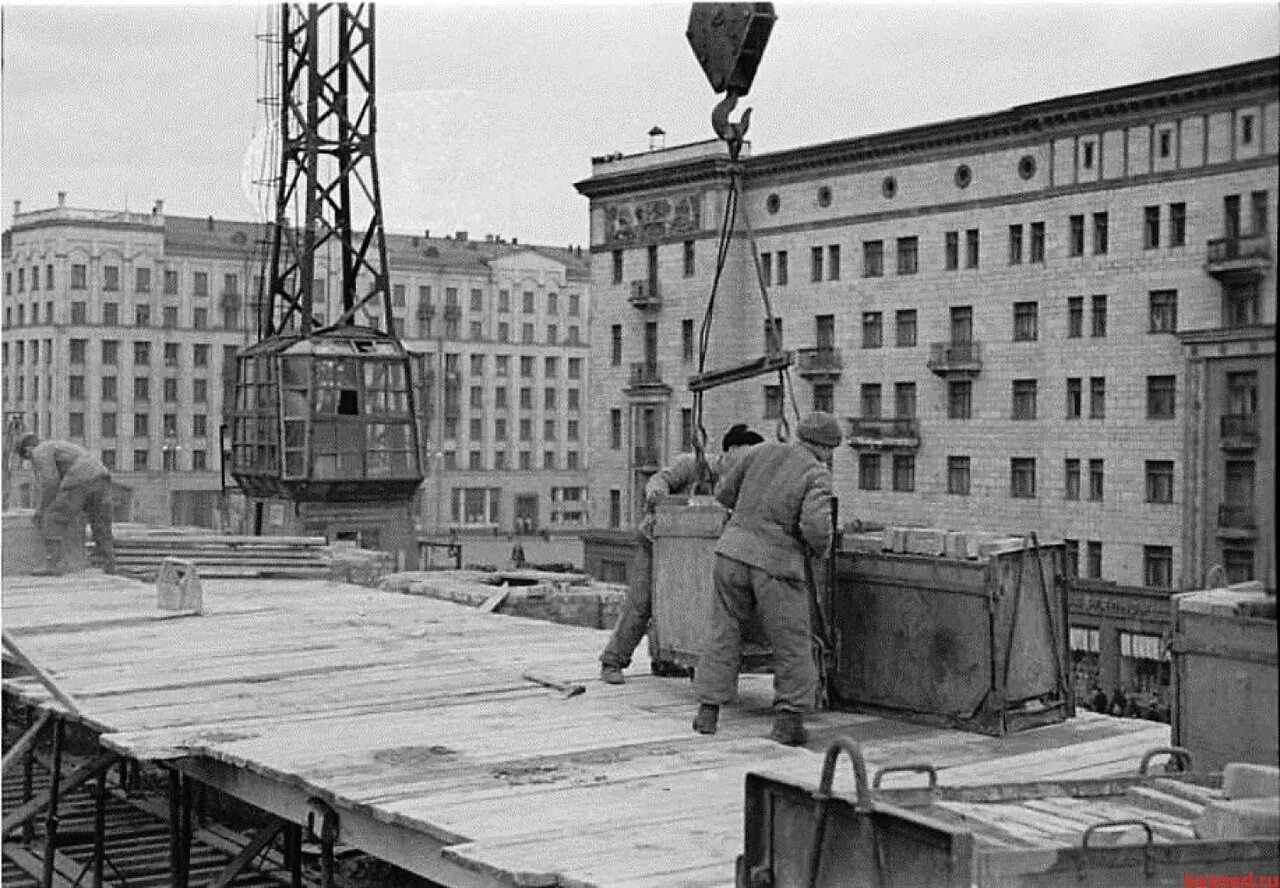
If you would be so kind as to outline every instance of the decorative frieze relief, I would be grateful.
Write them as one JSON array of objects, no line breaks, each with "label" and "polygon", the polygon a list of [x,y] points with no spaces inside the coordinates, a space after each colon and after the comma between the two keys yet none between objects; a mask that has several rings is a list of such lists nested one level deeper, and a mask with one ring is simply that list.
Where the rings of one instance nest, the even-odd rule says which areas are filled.
[{"label": "decorative frieze relief", "polygon": [[635,244],[698,231],[700,227],[700,195],[695,192],[681,196],[610,204],[605,207],[605,241],[611,244]]}]

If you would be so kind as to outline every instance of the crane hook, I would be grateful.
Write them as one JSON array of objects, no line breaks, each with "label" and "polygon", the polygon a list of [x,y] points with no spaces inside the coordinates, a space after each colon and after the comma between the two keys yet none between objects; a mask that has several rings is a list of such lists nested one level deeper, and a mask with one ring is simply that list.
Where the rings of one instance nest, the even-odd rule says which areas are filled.
[{"label": "crane hook", "polygon": [[731,88],[726,91],[726,95],[714,108],[711,116],[714,132],[728,144],[731,160],[737,160],[743,144],[750,120],[751,108],[747,108],[743,113],[739,122],[730,122],[729,115],[735,107],[740,96],[739,92]]}]

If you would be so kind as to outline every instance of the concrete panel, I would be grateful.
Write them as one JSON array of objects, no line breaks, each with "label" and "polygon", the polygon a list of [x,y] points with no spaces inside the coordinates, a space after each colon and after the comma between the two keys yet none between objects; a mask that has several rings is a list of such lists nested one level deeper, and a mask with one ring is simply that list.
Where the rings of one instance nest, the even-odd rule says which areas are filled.
[{"label": "concrete panel", "polygon": [[1232,114],[1228,112],[1219,112],[1208,115],[1208,146],[1207,163],[1216,164],[1229,162],[1232,158],[1233,128]]},{"label": "concrete panel", "polygon": [[1185,117],[1181,122],[1180,132],[1181,142],[1179,149],[1179,163],[1181,168],[1193,168],[1203,166],[1205,161],[1205,120],[1203,116]]},{"label": "concrete panel", "polygon": [[1128,171],[1130,176],[1143,174],[1149,171],[1150,167],[1151,143],[1151,129],[1148,125],[1132,126],[1128,130]]},{"label": "concrete panel", "polygon": [[1102,137],[1102,176],[1108,179],[1119,178],[1125,176],[1125,134],[1123,129],[1107,130]]}]

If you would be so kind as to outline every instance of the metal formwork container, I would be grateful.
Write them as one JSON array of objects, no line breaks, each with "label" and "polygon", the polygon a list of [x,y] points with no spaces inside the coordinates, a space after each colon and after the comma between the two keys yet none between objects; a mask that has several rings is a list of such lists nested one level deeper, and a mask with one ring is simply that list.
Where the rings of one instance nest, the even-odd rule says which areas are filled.
[{"label": "metal formwork container", "polygon": [[[713,592],[714,549],[728,515],[724,508],[709,498],[695,497],[691,501],[675,498],[656,507],[653,534],[653,612],[650,626],[651,654],[659,664],[669,663],[684,667],[696,666],[709,620],[709,608]],[[743,671],[767,669],[772,657],[761,631],[757,628],[748,632],[743,645]]]},{"label": "metal formwork container", "polygon": [[1173,596],[1174,635],[1172,639],[1173,679],[1172,735],[1174,743],[1189,749],[1200,763],[1215,771],[1230,762],[1280,763],[1280,745],[1276,732],[1278,709],[1276,597],[1263,592],[1229,588],[1184,593]]},{"label": "metal formwork container", "polygon": [[1023,549],[1007,549],[977,560],[876,552],[841,552],[837,559],[836,589],[828,605],[834,645],[834,667],[830,682],[832,702],[838,708],[868,709],[896,717],[997,735],[1063,720],[1074,713],[1069,677],[1066,585],[1060,571],[1064,549],[1061,544],[1035,546],[1029,541]]}]

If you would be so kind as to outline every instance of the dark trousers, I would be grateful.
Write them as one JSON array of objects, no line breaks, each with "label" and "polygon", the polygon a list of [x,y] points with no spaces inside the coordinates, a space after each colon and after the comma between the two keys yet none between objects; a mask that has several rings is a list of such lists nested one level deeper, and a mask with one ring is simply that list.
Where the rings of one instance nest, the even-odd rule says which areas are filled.
[{"label": "dark trousers", "polygon": [[631,565],[628,591],[612,635],[600,658],[602,664],[623,669],[630,665],[633,652],[647,632],[652,615],[652,576],[653,542],[638,532],[638,541]]},{"label": "dark trousers", "polygon": [[109,475],[89,481],[60,485],[54,499],[43,512],[42,535],[50,552],[60,552],[74,520],[87,520],[99,555],[113,554],[111,482]]}]

